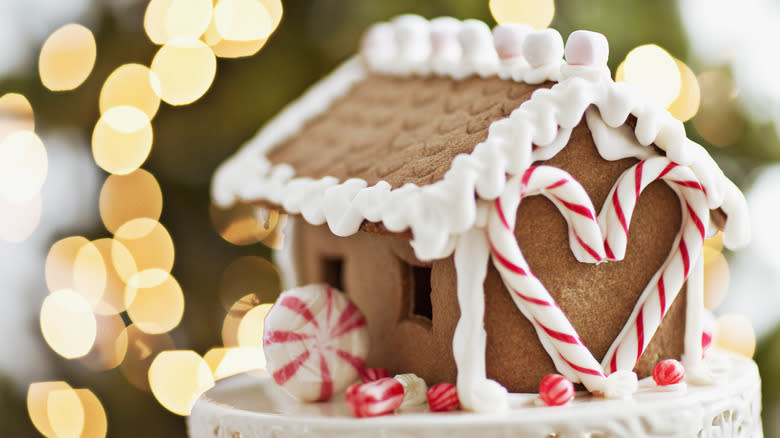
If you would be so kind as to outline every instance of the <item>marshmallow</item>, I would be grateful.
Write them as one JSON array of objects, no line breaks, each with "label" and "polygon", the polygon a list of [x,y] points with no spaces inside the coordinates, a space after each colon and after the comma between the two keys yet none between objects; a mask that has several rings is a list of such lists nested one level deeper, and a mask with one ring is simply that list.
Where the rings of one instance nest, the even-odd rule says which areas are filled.
[{"label": "marshmallow", "polygon": [[571,65],[579,65],[594,66],[598,67],[606,65],[609,52],[609,46],[606,37],[602,34],[595,32],[582,30],[578,30],[570,34],[567,40],[565,48],[565,53],[566,61]]},{"label": "marshmallow", "polygon": [[522,52],[529,64],[534,67],[538,67],[562,61],[564,50],[563,40],[561,36],[555,29],[544,29],[530,32],[525,38],[523,45]]}]

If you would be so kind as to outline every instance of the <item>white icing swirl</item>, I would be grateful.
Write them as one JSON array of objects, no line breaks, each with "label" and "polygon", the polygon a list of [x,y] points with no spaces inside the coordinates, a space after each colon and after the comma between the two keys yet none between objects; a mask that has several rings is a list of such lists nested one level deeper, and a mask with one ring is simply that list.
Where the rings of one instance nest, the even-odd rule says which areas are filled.
[{"label": "white icing swirl", "polygon": [[394,376],[394,379],[400,382],[404,389],[404,398],[400,408],[406,408],[420,405],[426,402],[426,395],[428,388],[427,384],[423,379],[412,373],[407,373]]}]

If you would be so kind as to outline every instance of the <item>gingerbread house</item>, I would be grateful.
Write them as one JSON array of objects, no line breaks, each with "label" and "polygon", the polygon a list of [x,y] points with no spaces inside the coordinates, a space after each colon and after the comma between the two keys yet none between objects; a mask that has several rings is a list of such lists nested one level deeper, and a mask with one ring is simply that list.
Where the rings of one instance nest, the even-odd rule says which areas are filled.
[{"label": "gingerbread house", "polygon": [[464,407],[489,411],[506,403],[506,392],[535,392],[544,375],[557,371],[592,392],[619,396],[631,391],[633,371],[643,378],[661,358],[680,358],[692,370],[701,357],[702,272],[701,247],[706,235],[722,228],[726,246],[738,247],[748,240],[745,200],[701,146],[688,139],[682,124],[628,83],[614,83],[606,66],[608,46],[604,36],[583,30],[571,34],[566,44],[553,29],[534,31],[523,25],[501,25],[492,31],[482,21],[406,16],[373,26],[363,38],[361,53],[343,64],[278,115],[215,173],[212,196],[217,205],[245,204],[282,210],[291,216],[286,254],[298,285],[325,282],[345,292],[365,314],[372,343],[367,365],[387,367],[391,372],[414,372],[429,382],[456,381]]}]

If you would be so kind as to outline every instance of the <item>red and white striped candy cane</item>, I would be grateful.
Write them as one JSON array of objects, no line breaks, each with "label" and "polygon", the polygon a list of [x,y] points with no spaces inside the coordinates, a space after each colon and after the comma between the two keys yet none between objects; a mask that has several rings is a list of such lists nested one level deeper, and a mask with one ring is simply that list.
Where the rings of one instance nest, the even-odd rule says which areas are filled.
[{"label": "red and white striped candy cane", "polygon": [[495,200],[489,215],[487,233],[494,263],[518,308],[533,325],[542,344],[554,362],[558,370],[573,382],[581,382],[591,391],[602,391],[606,378],[602,367],[582,341],[576,331],[542,283],[534,276],[522,254],[514,233],[517,209],[523,197],[541,194],[551,200],[567,220],[572,250],[580,261],[598,262],[604,258],[602,236],[590,198],[582,187],[571,175],[560,169],[548,166],[530,167],[521,177],[512,178],[501,196]]},{"label": "red and white striped candy cane", "polygon": [[604,369],[610,372],[633,369],[658,327],[666,312],[685,282],[700,254],[706,230],[705,223],[709,210],[706,198],[706,192],[690,168],[676,164],[665,157],[654,157],[640,162],[622,174],[610,193],[599,216],[599,221],[606,238],[604,244],[608,259],[619,260],[624,257],[632,214],[641,193],[651,182],[662,179],[679,195],[682,213],[681,229],[672,245],[673,250],[643,291],[626,325],[606,354],[602,362]]}]

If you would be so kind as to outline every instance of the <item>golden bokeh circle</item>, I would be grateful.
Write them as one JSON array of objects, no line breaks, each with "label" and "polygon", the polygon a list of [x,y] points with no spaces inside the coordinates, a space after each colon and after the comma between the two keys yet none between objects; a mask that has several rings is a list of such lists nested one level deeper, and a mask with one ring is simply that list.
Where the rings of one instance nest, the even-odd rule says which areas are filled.
[{"label": "golden bokeh circle", "polygon": [[756,336],[751,323],[749,319],[744,316],[736,314],[728,314],[717,317],[714,338],[714,343],[719,347],[733,352],[739,354],[748,358],[752,358],[756,347]]},{"label": "golden bokeh circle", "polygon": [[175,349],[173,340],[167,333],[154,335],[145,333],[134,325],[130,325],[126,329],[128,344],[127,352],[124,360],[120,366],[120,372],[132,385],[141,390],[146,391],[150,391],[148,376],[148,370],[153,360],[160,352]]},{"label": "golden bokeh circle", "polygon": [[679,68],[673,57],[664,49],[654,44],[645,44],[637,47],[630,51],[626,57],[623,68],[623,74],[625,81],[639,87],[652,100],[664,108],[668,107],[680,94],[681,84],[681,77]]},{"label": "golden bokeh circle", "polygon": [[238,329],[237,339],[239,347],[251,347],[262,348],[263,344],[263,331],[265,319],[273,304],[261,304],[251,309],[240,321]]},{"label": "golden bokeh circle", "polygon": [[153,394],[160,404],[170,411],[183,416],[189,415],[193,405],[200,395],[214,386],[214,380],[208,364],[194,351],[179,351],[163,351],[153,361],[149,370],[149,382]]},{"label": "golden bokeh circle", "polygon": [[266,360],[262,348],[212,348],[204,355],[204,359],[209,366],[215,379],[217,380],[254,370],[263,369],[266,367]]},{"label": "golden bokeh circle", "polygon": [[[125,223],[115,232],[114,239],[122,244],[131,253],[137,272],[154,269],[170,273],[174,262],[174,245],[170,235],[163,225],[157,221],[147,218],[137,218]],[[125,283],[129,282],[131,277],[127,273],[134,274],[131,270],[123,269],[118,269],[118,273]],[[155,279],[149,274],[145,274],[142,279],[137,277],[136,281],[142,280],[147,281]],[[152,283],[138,284],[139,287],[150,287],[155,285],[153,282]],[[158,280],[162,282],[166,276],[161,276]]]},{"label": "golden bokeh circle", "polygon": [[112,108],[120,106],[127,106],[134,107],[144,112],[150,120],[154,117],[160,105],[160,82],[156,75],[146,66],[134,63],[121,65],[111,73],[102,86],[99,99],[99,105],[101,114]]},{"label": "golden bokeh circle", "polygon": [[703,297],[704,307],[712,311],[716,309],[725,299],[729,290],[730,276],[729,265],[724,255],[719,251],[709,246],[705,245],[703,248],[703,262],[704,274],[703,281],[704,293]]},{"label": "golden bokeh circle", "polygon": [[191,38],[177,38],[168,42],[159,49],[152,62],[151,68],[160,80],[160,97],[167,103],[174,105],[184,105],[189,104],[200,98],[210,88],[216,73],[216,58],[214,53],[206,44],[199,40]]},{"label": "golden bokeh circle", "polygon": [[63,381],[48,381],[44,382],[39,382],[31,383],[28,388],[26,402],[28,414],[35,428],[43,435],[49,437],[56,436],[49,420],[48,411],[48,402],[49,396],[52,392],[71,389],[70,385]]},{"label": "golden bokeh circle", "polygon": [[159,45],[165,44],[168,40],[166,25],[167,15],[173,0],[151,0],[147,5],[144,16],[144,28],[147,35],[152,42]]},{"label": "golden bokeh circle", "polygon": [[13,203],[21,203],[31,199],[40,193],[48,171],[48,162],[46,149],[38,136],[33,131],[17,131],[5,137],[0,144],[0,196]]},{"label": "golden bokeh circle", "polygon": [[209,208],[210,217],[212,224],[220,236],[227,241],[236,245],[248,245],[256,243],[268,237],[280,223],[280,214],[277,210],[273,210],[242,204],[236,204],[226,209],[222,209],[213,204]]},{"label": "golden bokeh circle", "polygon": [[[127,312],[134,325],[146,333],[155,334],[167,332],[176,327],[182,319],[184,308],[184,297],[180,285],[171,275],[164,271],[157,269],[150,269],[144,271],[140,271],[129,280],[125,295]],[[164,280],[160,281],[161,276]]]},{"label": "golden bokeh circle", "polygon": [[237,41],[255,41],[267,38],[272,31],[272,19],[264,4],[256,0],[220,0],[214,8],[214,20],[218,32],[224,40]]},{"label": "golden bokeh circle", "polygon": [[103,315],[115,315],[125,310],[125,292],[126,284],[124,278],[132,278],[138,271],[134,258],[128,249],[120,242],[114,239],[107,238],[103,238],[91,242],[100,253],[105,264],[106,270],[106,279],[104,291],[101,300],[93,309],[96,314]]},{"label": "golden bokeh circle", "polygon": [[98,398],[91,390],[84,388],[74,390],[79,399],[84,412],[84,424],[79,438],[104,438],[107,434],[107,419],[104,407]]},{"label": "golden bokeh circle", "polygon": [[161,188],[154,175],[143,169],[138,169],[126,175],[109,175],[102,187],[99,198],[99,205],[100,215],[107,230],[113,233],[117,231],[120,226],[133,219],[140,218],[147,218],[157,221],[161,215],[163,204],[163,200]]},{"label": "golden bokeh circle", "polygon": [[683,62],[675,58],[676,63],[680,74],[681,82],[681,88],[677,98],[672,102],[668,108],[669,112],[677,119],[684,122],[692,118],[698,110],[701,96],[700,89],[696,76],[690,68]]},{"label": "golden bokeh circle", "polygon": [[83,83],[92,71],[96,58],[96,43],[92,32],[84,26],[77,24],[66,24],[51,34],[44,43],[41,49],[39,57],[39,75],[44,86],[54,91],[61,91],[74,89]]},{"label": "golden bokeh circle", "polygon": [[93,346],[96,336],[96,320],[89,303],[84,297],[67,288],[54,292],[45,298],[40,313],[40,324],[43,335],[47,343],[55,352],[68,359],[85,356]]},{"label": "golden bokeh circle", "polygon": [[92,150],[95,161],[101,168],[110,173],[124,175],[132,172],[142,165],[150,153],[153,141],[153,133],[149,118],[146,113],[137,108],[129,106],[117,106],[107,110],[97,122],[93,131],[92,142]]},{"label": "golden bokeh circle", "polygon": [[87,239],[81,236],[70,236],[62,239],[54,243],[50,248],[45,261],[45,281],[50,292],[62,289],[72,289],[75,287],[74,280],[74,270],[77,257],[81,248],[90,243]]},{"label": "golden bokeh circle", "polygon": [[32,106],[25,96],[17,93],[5,93],[0,99],[0,142],[10,134],[19,131],[34,131],[35,124]]},{"label": "golden bokeh circle", "polygon": [[82,246],[77,252],[74,264],[73,275],[73,290],[85,298],[93,310],[98,306],[103,296],[106,289],[108,273],[107,265],[100,251],[92,242]]},{"label": "golden bokeh circle", "polygon": [[92,348],[88,354],[80,359],[80,362],[89,369],[93,371],[99,371],[111,369],[120,365],[124,359],[128,346],[128,337],[124,322],[118,314],[111,315],[96,315],[97,327],[97,334],[95,342]]},{"label": "golden bokeh circle", "polygon": [[238,337],[240,324],[245,315],[251,310],[262,303],[255,294],[249,294],[236,301],[227,313],[223,322],[221,334],[224,347],[239,347],[239,342]]},{"label": "golden bokeh circle", "polygon": [[35,230],[40,221],[42,210],[42,202],[41,195],[39,194],[31,199],[20,203],[15,203],[7,201],[4,197],[0,196],[0,240],[17,243],[26,240]]},{"label": "golden bokeh circle", "polygon": [[263,302],[274,302],[281,291],[281,279],[278,269],[267,260],[256,256],[243,256],[231,262],[221,275],[219,286],[219,297],[224,309],[228,311],[234,303],[250,293],[254,294]]},{"label": "golden bokeh circle", "polygon": [[555,7],[554,0],[490,0],[489,5],[490,11],[496,22],[500,24],[507,23],[522,23],[530,25],[536,29],[543,29],[548,27],[552,21],[555,13]]},{"label": "golden bokeh circle", "polygon": [[165,17],[165,30],[167,41],[176,38],[184,37],[197,39],[204,33],[212,17],[212,0],[173,0],[168,7]]},{"label": "golden bokeh circle", "polygon": [[49,423],[53,432],[53,436],[60,438],[72,437],[76,438],[80,437],[85,425],[85,411],[77,392],[71,388],[66,389],[59,389],[51,391],[47,400],[47,412]]}]

